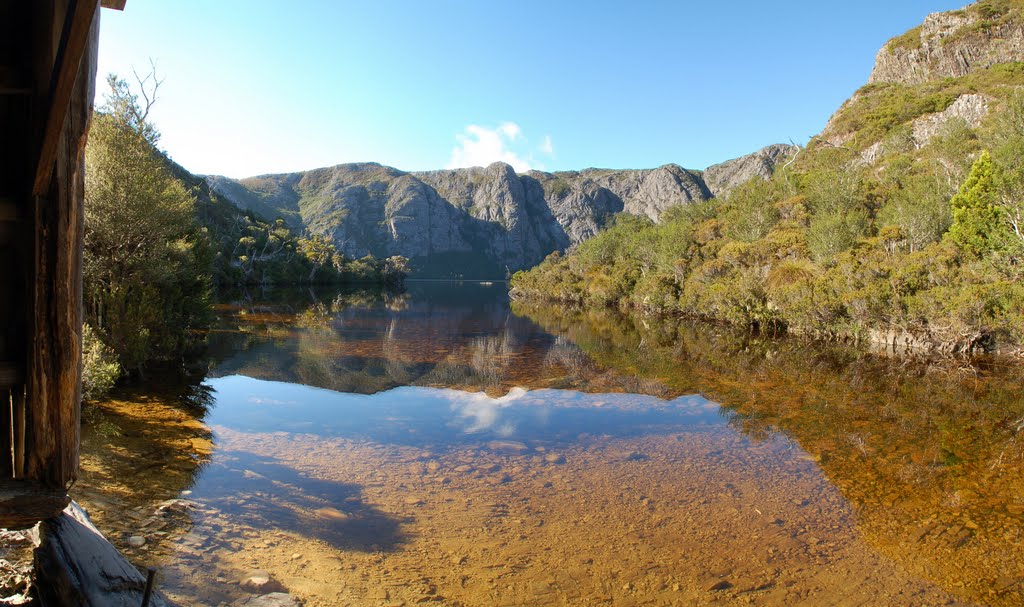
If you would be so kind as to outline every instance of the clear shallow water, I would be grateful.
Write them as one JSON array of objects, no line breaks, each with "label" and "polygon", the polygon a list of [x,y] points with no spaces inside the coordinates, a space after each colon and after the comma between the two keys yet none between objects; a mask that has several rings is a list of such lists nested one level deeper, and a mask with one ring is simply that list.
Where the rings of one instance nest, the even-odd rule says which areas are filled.
[{"label": "clear shallow water", "polygon": [[[1018,604],[1024,601],[1022,469],[1020,375],[1013,367],[910,363],[881,359],[849,349],[753,338],[711,327],[508,304],[502,287],[414,282],[403,296],[298,292],[238,300],[221,308],[203,377],[125,392],[101,407],[85,430],[83,478],[76,490],[102,529],[137,561],[160,568],[163,589],[184,604],[230,603],[248,596],[236,583],[254,569],[266,570],[308,605],[450,604],[454,605],[699,604]],[[126,546],[130,535],[147,537],[141,550]]]}]

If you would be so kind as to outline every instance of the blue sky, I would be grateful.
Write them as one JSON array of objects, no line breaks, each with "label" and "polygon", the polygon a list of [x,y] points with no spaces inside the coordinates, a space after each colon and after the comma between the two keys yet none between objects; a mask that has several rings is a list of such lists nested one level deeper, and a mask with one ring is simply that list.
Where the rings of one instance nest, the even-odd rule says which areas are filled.
[{"label": "blue sky", "polygon": [[458,0],[291,1],[269,0],[128,0],[125,12],[103,11],[99,74],[145,72],[152,58],[164,80],[152,117],[163,134],[160,146],[191,172],[237,177],[300,170],[348,162],[376,161],[409,171],[506,161],[520,169],[567,170],[589,167],[646,168],[673,162],[696,170],[779,141],[805,143],[852,92],[867,81],[876,51],[890,38],[921,22],[927,13],[963,7],[964,1],[923,0],[671,2],[667,1],[501,2]]}]

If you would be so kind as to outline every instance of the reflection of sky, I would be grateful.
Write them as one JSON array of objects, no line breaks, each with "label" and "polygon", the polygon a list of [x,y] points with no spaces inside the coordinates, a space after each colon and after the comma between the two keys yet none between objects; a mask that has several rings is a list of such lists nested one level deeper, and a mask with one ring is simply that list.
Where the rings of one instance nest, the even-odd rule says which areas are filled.
[{"label": "reflection of sky", "polygon": [[580,434],[626,436],[668,433],[695,427],[725,427],[717,404],[695,395],[665,401],[653,396],[621,393],[590,394],[563,390],[515,388],[502,397],[494,398],[482,392],[472,393],[449,389],[417,387],[402,387],[370,395],[342,393],[296,384],[258,380],[240,375],[209,380],[217,401],[208,420],[211,424],[249,432],[281,431],[367,439],[382,443],[409,444],[452,444],[473,443],[497,437],[522,441],[561,442],[571,440]]}]

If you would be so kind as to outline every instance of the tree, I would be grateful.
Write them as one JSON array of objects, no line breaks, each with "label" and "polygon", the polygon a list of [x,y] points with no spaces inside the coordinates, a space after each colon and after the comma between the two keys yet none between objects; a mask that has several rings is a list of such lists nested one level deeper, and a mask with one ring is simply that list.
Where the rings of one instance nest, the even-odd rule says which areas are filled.
[{"label": "tree", "polygon": [[167,160],[156,147],[160,134],[147,119],[160,83],[154,76],[139,80],[143,105],[125,81],[112,75],[106,80],[110,88],[105,104],[95,114],[86,151],[84,286],[87,319],[125,368],[140,371],[145,361],[172,357],[182,352],[192,341],[191,331],[206,319],[209,309],[209,248],[195,218],[195,202],[182,183],[171,175]]},{"label": "tree", "polygon": [[996,251],[1004,241],[1003,213],[998,198],[998,185],[1001,177],[988,151],[984,151],[973,164],[966,180],[951,201],[953,216],[953,222],[947,234],[949,239],[965,252],[974,256],[982,256]]},{"label": "tree", "polygon": [[310,262],[310,270],[307,279],[308,282],[313,282],[316,274],[320,270],[331,263],[337,253],[335,245],[329,239],[322,235],[318,234],[311,234],[308,237],[299,239],[298,248],[299,252]]}]

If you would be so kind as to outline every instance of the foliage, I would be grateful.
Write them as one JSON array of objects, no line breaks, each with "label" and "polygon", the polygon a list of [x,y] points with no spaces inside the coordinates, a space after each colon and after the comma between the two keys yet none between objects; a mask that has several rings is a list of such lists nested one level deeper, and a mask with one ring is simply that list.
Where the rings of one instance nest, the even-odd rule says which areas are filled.
[{"label": "foliage", "polygon": [[109,77],[110,92],[104,107],[95,115],[86,152],[84,283],[86,319],[127,370],[140,370],[146,360],[173,358],[188,348],[194,339],[191,331],[204,325],[209,308],[209,245],[195,218],[195,201],[166,167],[162,156],[155,147],[159,134],[146,120],[147,108],[142,108],[124,81]]},{"label": "foliage", "polygon": [[921,116],[945,110],[962,94],[979,93],[996,98],[1005,97],[1024,83],[1024,63],[1014,62],[994,65],[987,69],[977,71],[960,78],[949,78],[911,85],[898,83],[875,83],[864,86],[845,104],[831,121],[830,132],[839,136],[853,135],[850,142],[845,144],[857,150],[862,150],[881,140],[893,130]]},{"label": "foliage", "polygon": [[897,49],[908,50],[915,50],[922,47],[921,34],[922,26],[916,26],[903,34],[895,38],[889,42],[887,49],[890,54],[895,54]]},{"label": "foliage", "polygon": [[115,384],[121,373],[121,368],[116,359],[114,352],[99,339],[89,324],[84,324],[82,330],[82,400],[96,400],[106,395]]},{"label": "foliage", "polygon": [[985,150],[974,164],[966,181],[951,201],[953,212],[953,222],[947,235],[960,249],[973,256],[981,256],[995,252],[1002,242],[1002,215],[998,202],[997,184],[1000,178],[989,153]]},{"label": "foliage", "polygon": [[[802,151],[796,162],[767,181],[748,182],[719,200],[668,209],[659,224],[628,216],[619,216],[612,227],[565,256],[554,254],[533,270],[514,275],[511,294],[518,299],[554,300],[585,306],[640,310],[724,321],[759,331],[781,331],[860,340],[899,337],[948,351],[1024,346],[1024,144],[1024,94],[999,87],[1008,82],[1024,82],[1018,64],[998,65],[972,76],[914,87],[871,86],[863,95],[875,99],[863,108],[863,97],[847,105],[856,111],[845,119],[854,132],[851,149],[815,142]],[[944,109],[960,91],[983,89],[996,92],[991,118],[977,130],[953,119],[924,147],[915,143],[908,123],[920,113]],[[882,152],[871,165],[857,151],[870,139],[883,141]]]},{"label": "foliage", "polygon": [[[148,119],[158,81],[141,80],[142,91],[136,96],[125,81],[109,76],[110,91],[103,107],[95,115],[87,150],[84,273],[85,316],[93,332],[112,351],[124,369],[139,373],[149,361],[177,359],[200,344],[200,333],[210,319],[210,296],[213,285],[371,282],[394,285],[401,282],[408,270],[405,258],[349,260],[340,254],[326,236],[314,234],[299,236],[293,233],[282,218],[269,222],[245,212],[212,193],[206,183],[169,160],[157,147],[160,134]],[[109,375],[99,367],[97,380]]]}]

